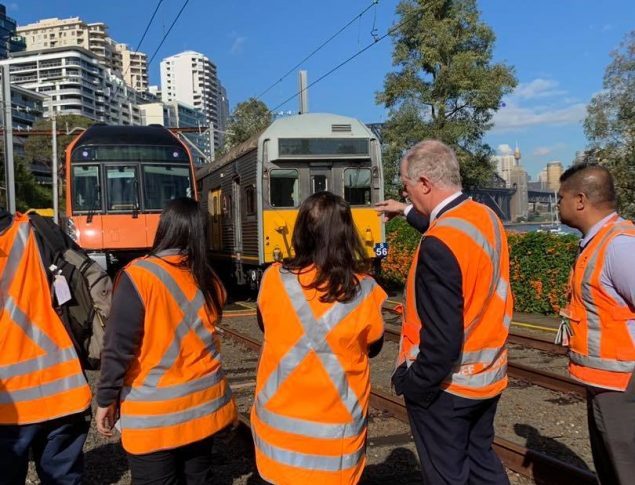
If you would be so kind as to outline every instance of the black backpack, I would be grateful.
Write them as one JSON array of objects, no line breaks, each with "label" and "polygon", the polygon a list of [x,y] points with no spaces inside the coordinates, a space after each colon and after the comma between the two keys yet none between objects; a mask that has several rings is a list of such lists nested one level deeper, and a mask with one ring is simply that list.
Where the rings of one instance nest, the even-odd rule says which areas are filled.
[{"label": "black backpack", "polygon": [[106,320],[110,312],[112,292],[112,282],[106,271],[62,232],[61,228],[50,219],[31,213],[29,219],[37,235],[50,254],[49,258],[42,257],[45,265],[49,281],[52,285],[56,275],[60,274],[65,278],[71,293],[71,299],[61,305],[57,304],[54,291],[51,292],[54,300],[53,305],[60,316],[72,340],[84,368],[94,370],[99,368]]}]

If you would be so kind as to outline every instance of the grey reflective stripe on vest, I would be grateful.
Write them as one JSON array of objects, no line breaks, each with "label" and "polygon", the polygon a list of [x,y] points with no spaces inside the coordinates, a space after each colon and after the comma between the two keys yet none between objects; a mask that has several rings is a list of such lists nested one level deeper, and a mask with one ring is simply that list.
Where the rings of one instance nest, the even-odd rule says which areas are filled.
[{"label": "grey reflective stripe on vest", "polygon": [[[495,293],[499,292],[503,293],[503,288],[505,288],[503,297],[507,298],[507,293],[508,281],[501,279],[500,256],[502,248],[502,237],[499,225],[495,214],[488,209],[486,210],[491,222],[494,235],[494,247],[492,247],[488,240],[478,228],[464,219],[448,216],[439,219],[435,226],[440,227],[448,227],[464,233],[477,245],[482,247],[489,259],[492,266],[492,275],[487,301],[491,300]],[[483,305],[483,307],[472,321],[465,328],[464,337],[466,340],[480,321],[487,305]]]},{"label": "grey reflective stripe on vest", "polygon": [[22,256],[24,252],[29,235],[30,229],[29,223],[21,223],[9,253],[6,265],[0,276],[0,296],[7,294],[10,284],[14,280],[17,268],[22,260]]},{"label": "grey reflective stripe on vest", "polygon": [[635,320],[629,320],[627,323],[628,331],[631,338],[631,342],[635,347]]},{"label": "grey reflective stripe on vest", "polygon": [[35,400],[53,396],[60,393],[86,385],[86,381],[81,372],[77,374],[65,377],[29,388],[7,391],[0,391],[0,404],[7,404]]},{"label": "grey reflective stripe on vest", "polygon": [[[335,438],[353,437],[362,432],[366,424],[366,418],[356,395],[350,386],[346,374],[337,357],[326,340],[327,334],[360,305],[371,292],[375,284],[371,278],[365,278],[360,283],[360,292],[351,302],[334,304],[320,319],[315,320],[295,274],[281,271],[280,276],[304,332],[296,344],[282,357],[256,397],[255,411],[259,419],[270,426],[283,431],[308,437]],[[314,351],[341,397],[341,401],[352,417],[352,423],[341,424],[316,422],[298,418],[292,418],[269,411],[264,407],[287,378],[307,356],[310,351]]]},{"label": "grey reflective stripe on vest", "polygon": [[463,352],[462,357],[462,363],[454,368],[453,372],[446,382],[467,387],[480,388],[497,382],[505,378],[507,367],[506,363],[494,368],[486,368],[475,374],[468,373],[464,374],[461,371],[462,367],[480,363],[489,363],[491,366],[495,364],[504,356],[505,348],[491,348],[468,352]]},{"label": "grey reflective stripe on vest", "polygon": [[[42,371],[62,363],[78,359],[74,347],[61,348],[45,333],[29,319],[11,296],[6,296],[4,303],[4,309],[10,318],[34,344],[43,350],[44,354],[14,363],[0,366],[0,379],[4,380],[19,376]],[[86,384],[84,375],[80,372],[74,375],[66,376],[34,387],[12,390],[0,390],[0,403],[22,402],[51,396]],[[21,222],[8,256],[8,260],[0,279],[0,295],[8,295],[9,287],[15,278],[18,267],[23,258],[31,228],[29,222]]]},{"label": "grey reflective stripe on vest", "polygon": [[569,355],[571,361],[579,365],[596,369],[618,372],[624,372],[629,373],[635,371],[635,361],[622,361],[594,356],[586,356],[570,350]]},{"label": "grey reflective stripe on vest", "polygon": [[[593,365],[588,364],[591,367],[604,370],[625,372],[616,369],[616,367],[623,368],[622,362],[601,358],[600,354],[602,335],[601,336],[602,327],[599,314],[599,310],[593,298],[593,291],[592,278],[599,256],[599,251],[596,250],[587,263],[581,282],[582,299],[586,311],[587,321],[587,345],[589,360]],[[618,223],[613,226],[603,237],[597,247],[598,248],[604,247],[608,240],[619,233],[623,229],[631,229],[633,226],[626,226]],[[602,362],[606,360],[606,365],[602,367]],[[576,362],[582,365],[588,365],[581,362]]]},{"label": "grey reflective stripe on vest", "polygon": [[358,464],[364,455],[364,449],[363,447],[353,453],[339,456],[319,455],[296,452],[271,445],[254,433],[253,436],[256,447],[261,452],[270,459],[282,464],[289,466],[312,470],[329,471],[334,472],[351,468]]},{"label": "grey reflective stripe on vest", "polygon": [[[169,272],[158,264],[146,259],[134,264],[148,271],[160,280],[174,299],[184,315],[175,328],[174,337],[167,347],[159,362],[149,371],[144,381],[140,385],[122,388],[122,401],[149,402],[156,402],[180,398],[202,391],[220,383],[225,378],[221,366],[214,372],[194,380],[173,385],[159,386],[159,381],[173,365],[180,352],[183,338],[191,331],[199,337],[212,358],[220,360],[214,341],[213,335],[204,325],[198,313],[205,305],[204,295],[198,288],[193,299],[189,300]],[[231,389],[226,384],[224,394],[217,398],[185,410],[157,415],[132,415],[121,413],[122,427],[129,429],[143,429],[180,424],[215,412],[231,401]]]},{"label": "grey reflective stripe on vest", "polygon": [[232,393],[230,388],[226,385],[226,392],[221,396],[213,400],[207,401],[197,406],[189,408],[185,410],[157,415],[132,415],[121,413],[121,423],[123,429],[146,429],[170,426],[181,424],[212,414],[231,402]]}]

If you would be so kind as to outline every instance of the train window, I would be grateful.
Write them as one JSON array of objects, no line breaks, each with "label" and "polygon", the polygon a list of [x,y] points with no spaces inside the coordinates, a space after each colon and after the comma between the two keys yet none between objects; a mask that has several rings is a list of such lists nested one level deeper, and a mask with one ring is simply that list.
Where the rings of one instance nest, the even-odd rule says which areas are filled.
[{"label": "train window", "polygon": [[136,166],[112,166],[106,168],[106,172],[108,195],[108,210],[117,211],[131,211],[139,208],[138,181],[138,176]]},{"label": "train window", "polygon": [[299,194],[298,171],[294,169],[272,169],[270,172],[270,202],[272,207],[297,207],[299,204]]},{"label": "train window", "polygon": [[312,193],[315,193],[328,190],[328,179],[326,175],[312,175],[311,177]]},{"label": "train window", "polygon": [[252,215],[256,213],[256,206],[255,189],[255,185],[250,185],[245,188],[245,209],[247,215]]},{"label": "train window", "polygon": [[344,197],[347,202],[352,205],[371,205],[371,170],[366,168],[350,168],[344,170]]},{"label": "train window", "polygon": [[73,199],[73,211],[90,211],[101,210],[99,167],[96,165],[88,165],[79,166],[75,165],[73,168],[72,193]]},{"label": "train window", "polygon": [[145,206],[146,210],[162,210],[168,201],[178,197],[192,197],[191,184],[189,167],[180,165],[143,165]]}]

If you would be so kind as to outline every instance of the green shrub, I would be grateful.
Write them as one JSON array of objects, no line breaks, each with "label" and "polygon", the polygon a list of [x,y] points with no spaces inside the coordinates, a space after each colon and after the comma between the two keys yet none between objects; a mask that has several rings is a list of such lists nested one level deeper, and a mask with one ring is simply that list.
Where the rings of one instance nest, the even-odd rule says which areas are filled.
[{"label": "green shrub", "polygon": [[[510,277],[514,301],[515,311],[546,314],[557,314],[566,303],[568,276],[574,260],[578,244],[578,237],[574,235],[558,235],[537,232],[523,233],[509,232],[508,237],[510,253]],[[402,218],[395,218],[386,225],[387,240],[389,247],[388,255],[382,262],[381,283],[394,287],[404,285],[413,255],[420,239],[420,234],[415,230]]]}]

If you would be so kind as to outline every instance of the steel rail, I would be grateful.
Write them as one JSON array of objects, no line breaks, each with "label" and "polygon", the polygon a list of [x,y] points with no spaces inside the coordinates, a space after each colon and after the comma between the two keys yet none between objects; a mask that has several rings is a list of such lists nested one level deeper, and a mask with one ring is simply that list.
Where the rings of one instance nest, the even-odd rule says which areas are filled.
[{"label": "steel rail", "polygon": [[[586,397],[586,387],[581,383],[566,376],[540,369],[531,367],[512,361],[508,361],[508,375],[513,378],[525,381],[557,392],[572,393],[582,397]],[[399,342],[399,332],[386,326],[384,333],[386,340]]]},{"label": "steel rail", "polygon": [[[584,470],[534,450],[529,449],[505,439],[498,437],[494,437],[493,448],[506,468],[544,484],[548,483],[559,484],[597,484],[596,476],[588,470]],[[371,390],[370,405],[375,408],[389,413],[401,421],[409,422],[407,411],[402,399],[387,394],[376,390]]]},{"label": "steel rail", "polygon": [[[500,437],[495,437],[493,447],[502,462],[508,469],[544,484],[551,483],[561,485],[576,485],[597,484],[596,478],[593,473],[539,452],[522,446]],[[402,398],[392,396],[381,391],[371,390],[370,399],[370,406],[374,408],[388,413],[405,423],[409,422],[407,411]],[[223,333],[253,350],[260,351],[261,343],[257,340],[222,325],[218,325],[219,332]],[[248,418],[240,417],[241,424],[248,426]]]}]

